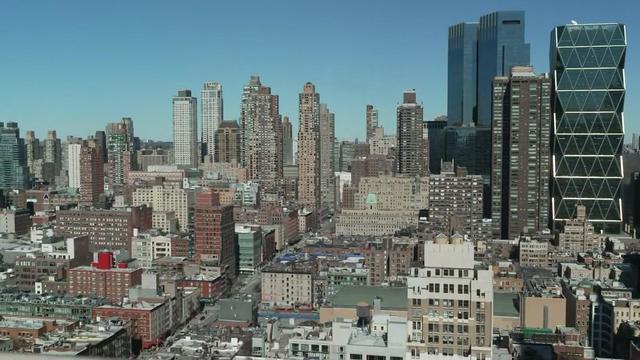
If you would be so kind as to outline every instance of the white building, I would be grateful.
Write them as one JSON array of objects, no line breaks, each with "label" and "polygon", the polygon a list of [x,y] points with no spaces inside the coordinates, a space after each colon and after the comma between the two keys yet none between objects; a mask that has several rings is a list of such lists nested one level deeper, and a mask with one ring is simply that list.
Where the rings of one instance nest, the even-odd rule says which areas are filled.
[{"label": "white building", "polygon": [[288,350],[289,358],[296,358],[326,360],[361,359],[400,360],[404,359],[406,350],[405,343],[407,337],[406,322],[405,318],[379,314],[374,312],[373,316],[364,318],[358,322],[350,319],[340,319],[332,322],[331,328],[319,330],[307,327],[301,327],[294,329],[294,334],[289,340]]},{"label": "white building", "polygon": [[80,189],[81,176],[80,161],[80,155],[82,144],[78,143],[69,143],[67,151],[68,161],[68,168],[69,188]]},{"label": "white building", "polygon": [[[144,188],[139,188],[134,191],[132,195],[132,202],[134,206],[143,205],[143,204],[153,208],[153,213],[163,213],[169,211],[173,211],[178,222],[179,231],[187,231],[190,225],[189,214],[195,203],[195,194],[193,190],[189,189],[185,189],[181,183],[173,182],[165,182],[165,183]],[[166,216],[159,215],[152,218],[152,227],[157,229],[168,230]]]},{"label": "white building", "polygon": [[407,277],[408,304],[407,329],[408,337],[406,359],[432,360],[452,357],[472,359],[491,359],[492,353],[493,275],[491,267],[484,267],[474,261],[474,243],[464,241],[462,236],[456,235],[450,238],[441,234],[433,241],[425,243],[424,268],[411,268],[411,276]]},{"label": "white building", "polygon": [[205,82],[201,91],[201,108],[202,142],[205,147],[206,145],[206,154],[211,156],[213,158],[215,147],[214,138],[215,140],[215,133],[223,119],[223,108],[222,85],[216,82]]},{"label": "white building", "polygon": [[173,99],[173,115],[174,149],[173,153],[174,157],[174,163],[179,166],[193,167],[197,167],[199,162],[198,157],[197,122],[197,99],[191,96],[191,90],[180,90],[177,95]]},{"label": "white building", "polygon": [[163,257],[172,256],[172,242],[178,235],[170,235],[166,236],[147,233],[139,233],[132,237],[132,257],[136,259],[139,267],[146,268],[151,268],[153,260]]}]

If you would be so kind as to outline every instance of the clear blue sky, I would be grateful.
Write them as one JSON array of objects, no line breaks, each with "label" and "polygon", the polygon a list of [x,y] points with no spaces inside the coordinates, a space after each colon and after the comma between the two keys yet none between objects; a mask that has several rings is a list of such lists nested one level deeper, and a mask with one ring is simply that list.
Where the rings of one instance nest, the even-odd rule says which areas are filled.
[{"label": "clear blue sky", "polygon": [[625,116],[627,133],[639,132],[640,56],[638,50],[640,2],[634,0],[607,2],[602,0],[468,1],[325,0],[312,2],[296,0],[252,1],[165,1],[157,0],[97,1],[1,0],[0,12],[0,121],[17,121],[22,130],[33,129],[39,137],[45,137],[47,129],[56,129],[62,135],[86,136],[123,116],[132,116],[137,136],[144,138],[171,140],[171,98],[178,88],[190,88],[198,95],[203,81],[220,81],[223,85],[226,119],[238,119],[241,89],[251,74],[256,74],[280,96],[281,114],[290,116],[297,129],[297,95],[306,81],[314,82],[321,98],[336,115],[336,133],[339,138],[364,138],[364,107],[369,102],[379,107],[382,123],[389,132],[395,132],[395,107],[404,89],[415,88],[424,105],[426,120],[446,112],[447,27],[460,21],[477,21],[480,15],[496,10],[526,10],[526,40],[531,43],[532,62],[537,72],[548,72],[549,33],[553,27],[574,20],[581,22],[623,22],[627,24],[629,46],[626,67],[627,95]]}]

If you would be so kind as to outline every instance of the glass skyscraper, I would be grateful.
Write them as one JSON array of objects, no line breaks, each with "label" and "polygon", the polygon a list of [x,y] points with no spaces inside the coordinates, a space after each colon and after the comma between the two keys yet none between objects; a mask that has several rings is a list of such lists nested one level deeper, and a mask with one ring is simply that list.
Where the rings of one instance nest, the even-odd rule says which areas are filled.
[{"label": "glass skyscraper", "polygon": [[530,45],[524,40],[525,24],[525,16],[523,11],[499,11],[482,16],[478,27],[477,74],[477,105],[478,109],[477,122],[478,126],[491,126],[492,83],[494,76],[509,76],[513,66],[530,66]]},{"label": "glass skyscraper", "polygon": [[554,87],[553,106],[554,115],[552,208],[554,225],[558,225],[564,220],[574,218],[577,204],[586,206],[588,219],[598,228],[608,231],[619,231],[622,218],[621,213],[622,152],[624,139],[623,110],[625,91],[624,68],[626,48],[626,27],[621,24],[570,24],[554,28],[551,35],[550,61]]},{"label": "glass skyscraper", "polygon": [[5,124],[0,121],[0,190],[28,189],[29,185],[28,170],[26,162],[26,155],[24,141],[19,134],[19,129],[16,122],[9,122]]},{"label": "glass skyscraper", "polygon": [[450,125],[459,126],[472,126],[476,121],[477,101],[476,97],[477,81],[476,75],[477,67],[477,35],[478,23],[460,23],[449,27],[448,58],[448,89],[447,114]]}]

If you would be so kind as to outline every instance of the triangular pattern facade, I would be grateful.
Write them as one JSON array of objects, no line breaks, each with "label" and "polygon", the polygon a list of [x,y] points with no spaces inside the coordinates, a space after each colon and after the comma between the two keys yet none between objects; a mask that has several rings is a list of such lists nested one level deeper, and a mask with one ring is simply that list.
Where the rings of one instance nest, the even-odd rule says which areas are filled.
[{"label": "triangular pattern facade", "polygon": [[555,86],[553,106],[555,120],[554,125],[553,153],[554,157],[553,206],[554,224],[575,217],[576,205],[585,205],[589,220],[603,228],[618,228],[623,215],[620,206],[621,195],[623,132],[623,117],[625,93],[624,68],[626,52],[626,31],[623,24],[578,24],[558,27],[552,34],[551,64]]}]

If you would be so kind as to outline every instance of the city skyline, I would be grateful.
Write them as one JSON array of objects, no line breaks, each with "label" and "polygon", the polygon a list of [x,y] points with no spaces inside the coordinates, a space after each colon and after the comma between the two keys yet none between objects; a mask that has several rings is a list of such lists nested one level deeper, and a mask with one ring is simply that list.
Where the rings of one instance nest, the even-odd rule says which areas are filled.
[{"label": "city skyline", "polygon": [[[447,28],[454,23],[477,21],[478,17],[495,10],[524,10],[526,18],[525,41],[531,45],[531,60],[536,72],[548,72],[548,37],[552,28],[575,20],[580,23],[613,21],[625,23],[632,33],[637,22],[632,11],[617,14],[615,9],[596,9],[596,2],[580,2],[580,7],[558,4],[553,13],[543,10],[549,6],[519,4],[515,6],[505,0],[466,5],[464,13],[457,11],[455,4],[430,7],[420,3],[411,3],[416,11],[401,18],[402,11],[393,16],[388,10],[396,9],[395,5],[374,1],[365,10],[356,4],[328,3],[326,7],[316,9],[316,17],[300,19],[288,16],[303,11],[296,3],[282,2],[268,9],[256,2],[256,13],[272,15],[264,18],[248,13],[244,22],[252,24],[244,30],[231,23],[224,32],[225,38],[204,38],[198,21],[189,22],[181,31],[174,31],[183,21],[168,26],[169,9],[161,1],[149,10],[157,16],[156,20],[127,21],[148,8],[140,4],[124,7],[118,4],[104,5],[80,5],[61,8],[51,4],[42,4],[36,12],[30,11],[30,2],[10,2],[5,11],[14,36],[7,41],[8,56],[1,60],[3,77],[13,87],[0,91],[5,103],[0,108],[0,116],[6,121],[17,121],[22,131],[33,130],[42,138],[48,129],[56,128],[62,139],[69,135],[84,136],[123,116],[134,118],[141,139],[171,140],[171,110],[168,100],[178,89],[189,88],[197,92],[205,81],[217,81],[225,88],[226,120],[239,119],[241,88],[251,74],[260,75],[281,97],[281,115],[290,117],[295,133],[299,123],[297,116],[297,94],[301,85],[310,80],[322,90],[323,97],[336,115],[336,134],[339,139],[365,139],[365,104],[375,104],[380,113],[380,123],[390,133],[395,126],[395,109],[403,90],[415,88],[423,100],[425,121],[446,113]],[[271,30],[276,46],[263,57],[247,57],[249,52],[266,47],[252,31],[265,26]],[[290,32],[303,20],[309,22],[315,45],[334,51],[314,52],[313,47],[297,42],[299,35]],[[638,60],[631,56],[626,65],[628,96],[633,98],[638,77]],[[627,139],[640,129],[632,120],[639,111],[637,103],[629,102],[625,110]],[[38,107],[28,106],[29,98],[20,95],[39,87],[57,90],[41,93]],[[224,23],[242,10],[234,4],[220,3],[216,11],[230,15],[221,17]],[[177,55],[167,54],[169,42],[178,40],[180,63],[189,62],[189,67],[173,67]],[[183,13],[196,19],[210,12],[209,5],[202,3]],[[420,42],[412,55],[397,57],[400,49],[416,41]],[[306,61],[293,68],[285,65],[292,54],[300,54]],[[97,21],[96,14],[103,14],[106,20],[117,13],[120,19]],[[69,95],[76,99],[74,107],[64,106]],[[377,29],[375,23],[385,21],[395,25]],[[74,17],[74,25],[60,25],[68,17]],[[41,59],[35,56],[34,49],[48,53]],[[13,23],[14,19],[24,19],[29,10],[29,20]],[[198,54],[199,45],[204,45],[203,55]],[[285,25],[277,20],[284,17],[288,20]],[[634,40],[631,36],[629,46],[632,52]],[[37,21],[39,25],[28,28],[32,21]],[[629,10],[638,5],[630,2]]]}]

